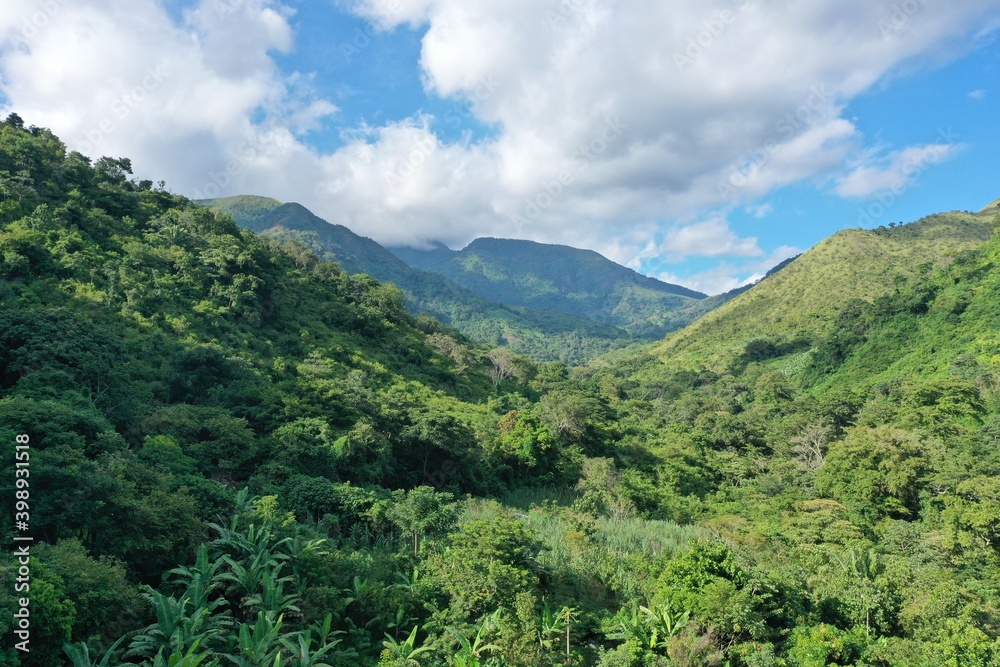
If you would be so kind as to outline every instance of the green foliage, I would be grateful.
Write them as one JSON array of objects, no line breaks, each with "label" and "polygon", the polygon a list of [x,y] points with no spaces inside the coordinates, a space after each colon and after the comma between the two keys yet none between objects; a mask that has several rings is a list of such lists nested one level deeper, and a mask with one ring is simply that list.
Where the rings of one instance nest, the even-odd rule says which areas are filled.
[{"label": "green foliage", "polygon": [[674,285],[663,283],[620,266],[591,251],[519,240],[485,238],[474,241],[461,251],[455,252],[439,246],[429,251],[402,248],[394,250],[395,254],[417,268],[438,273],[479,294],[502,303],[542,311],[554,311],[616,325],[633,334],[649,338],[657,338],[678,325],[664,326],[670,315],[696,305],[705,295]]},{"label": "green foliage", "polygon": [[844,504],[871,521],[888,515],[904,517],[910,516],[919,511],[919,481],[927,465],[920,442],[909,433],[884,427],[869,429],[860,427],[851,431],[843,441],[831,444],[825,464],[817,476],[817,490]]},{"label": "green foliage", "polygon": [[[434,271],[415,268],[392,253],[406,254],[404,249],[388,250],[340,225],[328,224],[297,203],[282,204],[260,197],[241,196],[202,202],[208,206],[233,217],[241,225],[284,242],[287,250],[303,266],[316,265],[317,257],[336,263],[340,268],[362,280],[376,279],[397,285],[408,302],[406,306],[412,314],[427,313],[450,326],[427,322],[427,333],[438,336],[433,343],[455,362],[455,368],[466,370],[469,356],[465,337],[486,345],[505,345],[515,352],[543,361],[559,360],[568,363],[580,363],[639,340],[636,336],[655,338],[662,329],[654,323],[639,323],[641,331],[629,332],[614,324],[634,317],[647,318],[663,305],[671,310],[697,301],[673,293],[662,284],[601,259],[603,274],[630,273],[622,283],[620,276],[609,283],[594,286],[596,293],[587,297],[591,307],[580,309],[578,301],[561,302],[569,308],[554,308],[548,303],[521,304],[507,289],[487,293]],[[526,272],[525,279],[533,289],[540,289],[551,299],[552,291]],[[613,312],[594,305],[609,298],[620,303]],[[399,294],[386,288],[385,295],[398,304]],[[619,314],[637,307],[645,310],[637,315]],[[631,284],[638,281],[654,284],[654,289]]]},{"label": "green foliage", "polygon": [[[986,241],[995,225],[986,214],[949,214],[887,230],[840,233],[661,345],[622,350],[578,369],[511,356],[519,332],[550,357],[582,359],[600,346],[564,317],[505,309],[465,293],[466,323],[481,304],[486,348],[429,318],[408,315],[400,290],[322,260],[300,241],[258,237],[221,216],[131,177],[128,159],[70,155],[52,134],[12,117],[0,126],[0,183],[10,195],[0,206],[0,452],[13,462],[15,434],[30,436],[33,652],[24,664],[95,664],[308,666],[699,665],[778,667],[783,665],[994,666],[999,653],[1000,479],[1000,239]],[[228,202],[262,225],[310,221],[302,209],[259,198]],[[456,287],[422,277],[423,294],[453,306]],[[15,601],[0,595],[0,628],[8,637]],[[467,268],[496,278],[502,268],[484,261]],[[13,498],[16,477],[0,478],[0,495]],[[357,252],[378,250],[334,229]],[[0,581],[10,591],[16,571],[4,565]],[[641,313],[641,298],[614,316]],[[5,645],[0,665],[22,657]]]},{"label": "green foliage", "polygon": [[394,492],[393,503],[387,513],[389,519],[402,531],[412,536],[413,550],[415,557],[419,551],[419,539],[421,535],[435,535],[444,534],[454,526],[459,514],[451,493],[437,493],[430,487],[422,486],[405,492],[401,491]]}]

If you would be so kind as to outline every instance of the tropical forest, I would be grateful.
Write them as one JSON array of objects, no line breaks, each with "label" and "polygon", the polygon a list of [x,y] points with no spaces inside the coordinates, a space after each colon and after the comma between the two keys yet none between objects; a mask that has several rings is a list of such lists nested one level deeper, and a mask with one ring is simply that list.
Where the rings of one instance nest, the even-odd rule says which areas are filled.
[{"label": "tropical forest", "polygon": [[[391,251],[318,220],[303,207],[255,196],[195,202],[134,174],[129,158],[92,158],[71,150],[53,133],[10,113],[0,127],[0,441],[6,471],[22,460],[31,475],[0,475],[5,541],[14,545],[30,520],[30,582],[21,580],[16,556],[0,563],[0,665],[43,667],[517,667],[997,667],[1000,663],[1000,236],[1000,210],[934,212],[907,224],[843,229],[744,288],[714,297],[636,275],[591,252],[582,259],[566,248],[482,239],[465,250]],[[16,650],[20,620],[30,612],[30,652]]]}]

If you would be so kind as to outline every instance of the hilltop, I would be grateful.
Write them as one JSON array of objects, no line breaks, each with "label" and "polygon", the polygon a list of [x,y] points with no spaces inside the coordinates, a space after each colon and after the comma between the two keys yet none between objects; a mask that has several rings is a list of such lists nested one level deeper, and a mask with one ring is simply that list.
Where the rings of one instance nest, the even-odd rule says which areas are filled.
[{"label": "hilltop", "polygon": [[391,248],[392,252],[417,268],[438,273],[479,294],[512,305],[536,309],[553,310],[618,326],[630,333],[652,338],[665,334],[664,319],[670,313],[688,308],[706,298],[704,294],[645,276],[611,261],[593,251],[523,240],[479,238],[460,251],[452,251],[439,244],[427,251],[404,248]]},{"label": "hilltop", "polygon": [[539,361],[558,360],[573,364],[582,363],[608,351],[646,340],[653,340],[689,322],[726,298],[707,300],[703,294],[646,277],[590,251],[561,246],[497,239],[480,239],[458,253],[440,244],[427,251],[395,248],[390,251],[369,238],[358,235],[346,227],[323,220],[301,205],[251,195],[199,202],[231,216],[240,225],[275,238],[299,240],[326,260],[333,261],[351,274],[365,273],[381,281],[391,282],[403,290],[411,313],[426,313],[473,340],[490,345],[499,344]]},{"label": "hilltop", "polygon": [[934,271],[950,263],[963,252],[982,246],[993,234],[992,213],[953,212],[929,216],[911,224],[873,230],[851,229],[843,230],[826,239],[754,287],[650,348],[650,353],[658,358],[685,365],[707,364],[716,367],[754,339],[768,339],[773,345],[807,346],[829,332],[841,307],[851,299],[872,300],[925,278]]}]

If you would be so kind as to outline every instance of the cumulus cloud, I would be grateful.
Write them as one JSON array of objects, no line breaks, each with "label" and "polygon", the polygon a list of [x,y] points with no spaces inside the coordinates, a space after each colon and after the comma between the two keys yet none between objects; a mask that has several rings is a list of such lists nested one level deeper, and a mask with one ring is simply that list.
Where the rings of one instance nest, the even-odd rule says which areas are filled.
[{"label": "cumulus cloud", "polygon": [[[280,72],[273,54],[294,48],[293,9],[275,0],[199,0],[177,20],[156,0],[15,0],[0,16],[0,86],[8,104],[29,122],[53,128],[72,147],[93,155],[130,156],[144,176],[166,179],[173,190],[202,198],[251,192],[303,203],[322,216],[389,245],[418,244],[433,239],[459,246],[479,235],[512,236],[591,247],[618,261],[633,262],[647,252],[767,258],[754,238],[740,238],[724,221],[725,214],[791,182],[834,174],[864,149],[863,138],[842,112],[848,101],[914,59],[954,58],[977,35],[995,30],[1000,0],[965,3],[923,0],[917,12],[894,18],[895,0],[817,0],[807,3],[776,3],[764,0],[684,0],[653,4],[639,0],[481,0],[340,0],[383,31],[405,26],[424,28],[419,65],[428,94],[466,102],[477,119],[497,129],[487,138],[444,141],[423,116],[352,129],[336,150],[320,151],[308,139],[338,108],[312,91],[310,72]],[[835,184],[836,192],[850,198],[892,184],[919,160],[929,160],[934,146],[919,146],[857,164]]]},{"label": "cumulus cloud", "polygon": [[758,246],[756,238],[741,238],[733,232],[723,218],[716,217],[701,222],[672,229],[667,232],[664,240],[659,249],[662,253],[683,257],[693,255],[710,257],[723,255],[730,256],[759,256],[764,253]]},{"label": "cumulus cloud", "polygon": [[884,155],[871,155],[847,173],[838,179],[835,189],[836,193],[844,197],[862,198],[881,193],[890,192],[898,195],[910,185],[923,172],[931,166],[951,157],[960,149],[960,145],[949,143],[940,143],[911,147]]}]

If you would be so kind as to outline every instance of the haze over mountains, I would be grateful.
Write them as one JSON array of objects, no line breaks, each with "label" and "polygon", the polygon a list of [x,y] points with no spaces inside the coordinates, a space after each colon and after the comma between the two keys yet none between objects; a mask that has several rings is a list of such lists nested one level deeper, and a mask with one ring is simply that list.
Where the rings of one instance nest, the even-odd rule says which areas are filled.
[{"label": "haze over mountains", "polygon": [[556,359],[577,364],[608,350],[644,340],[655,340],[693,320],[738,292],[709,299],[704,294],[641,275],[592,251],[520,240],[479,239],[457,252],[439,244],[427,251],[408,248],[387,249],[345,227],[322,220],[300,205],[257,196],[240,196],[201,202],[207,206],[231,215],[239,225],[276,238],[294,238],[352,274],[364,273],[395,284],[404,291],[414,312],[426,312],[475,340],[508,346],[514,351],[543,361]]}]

